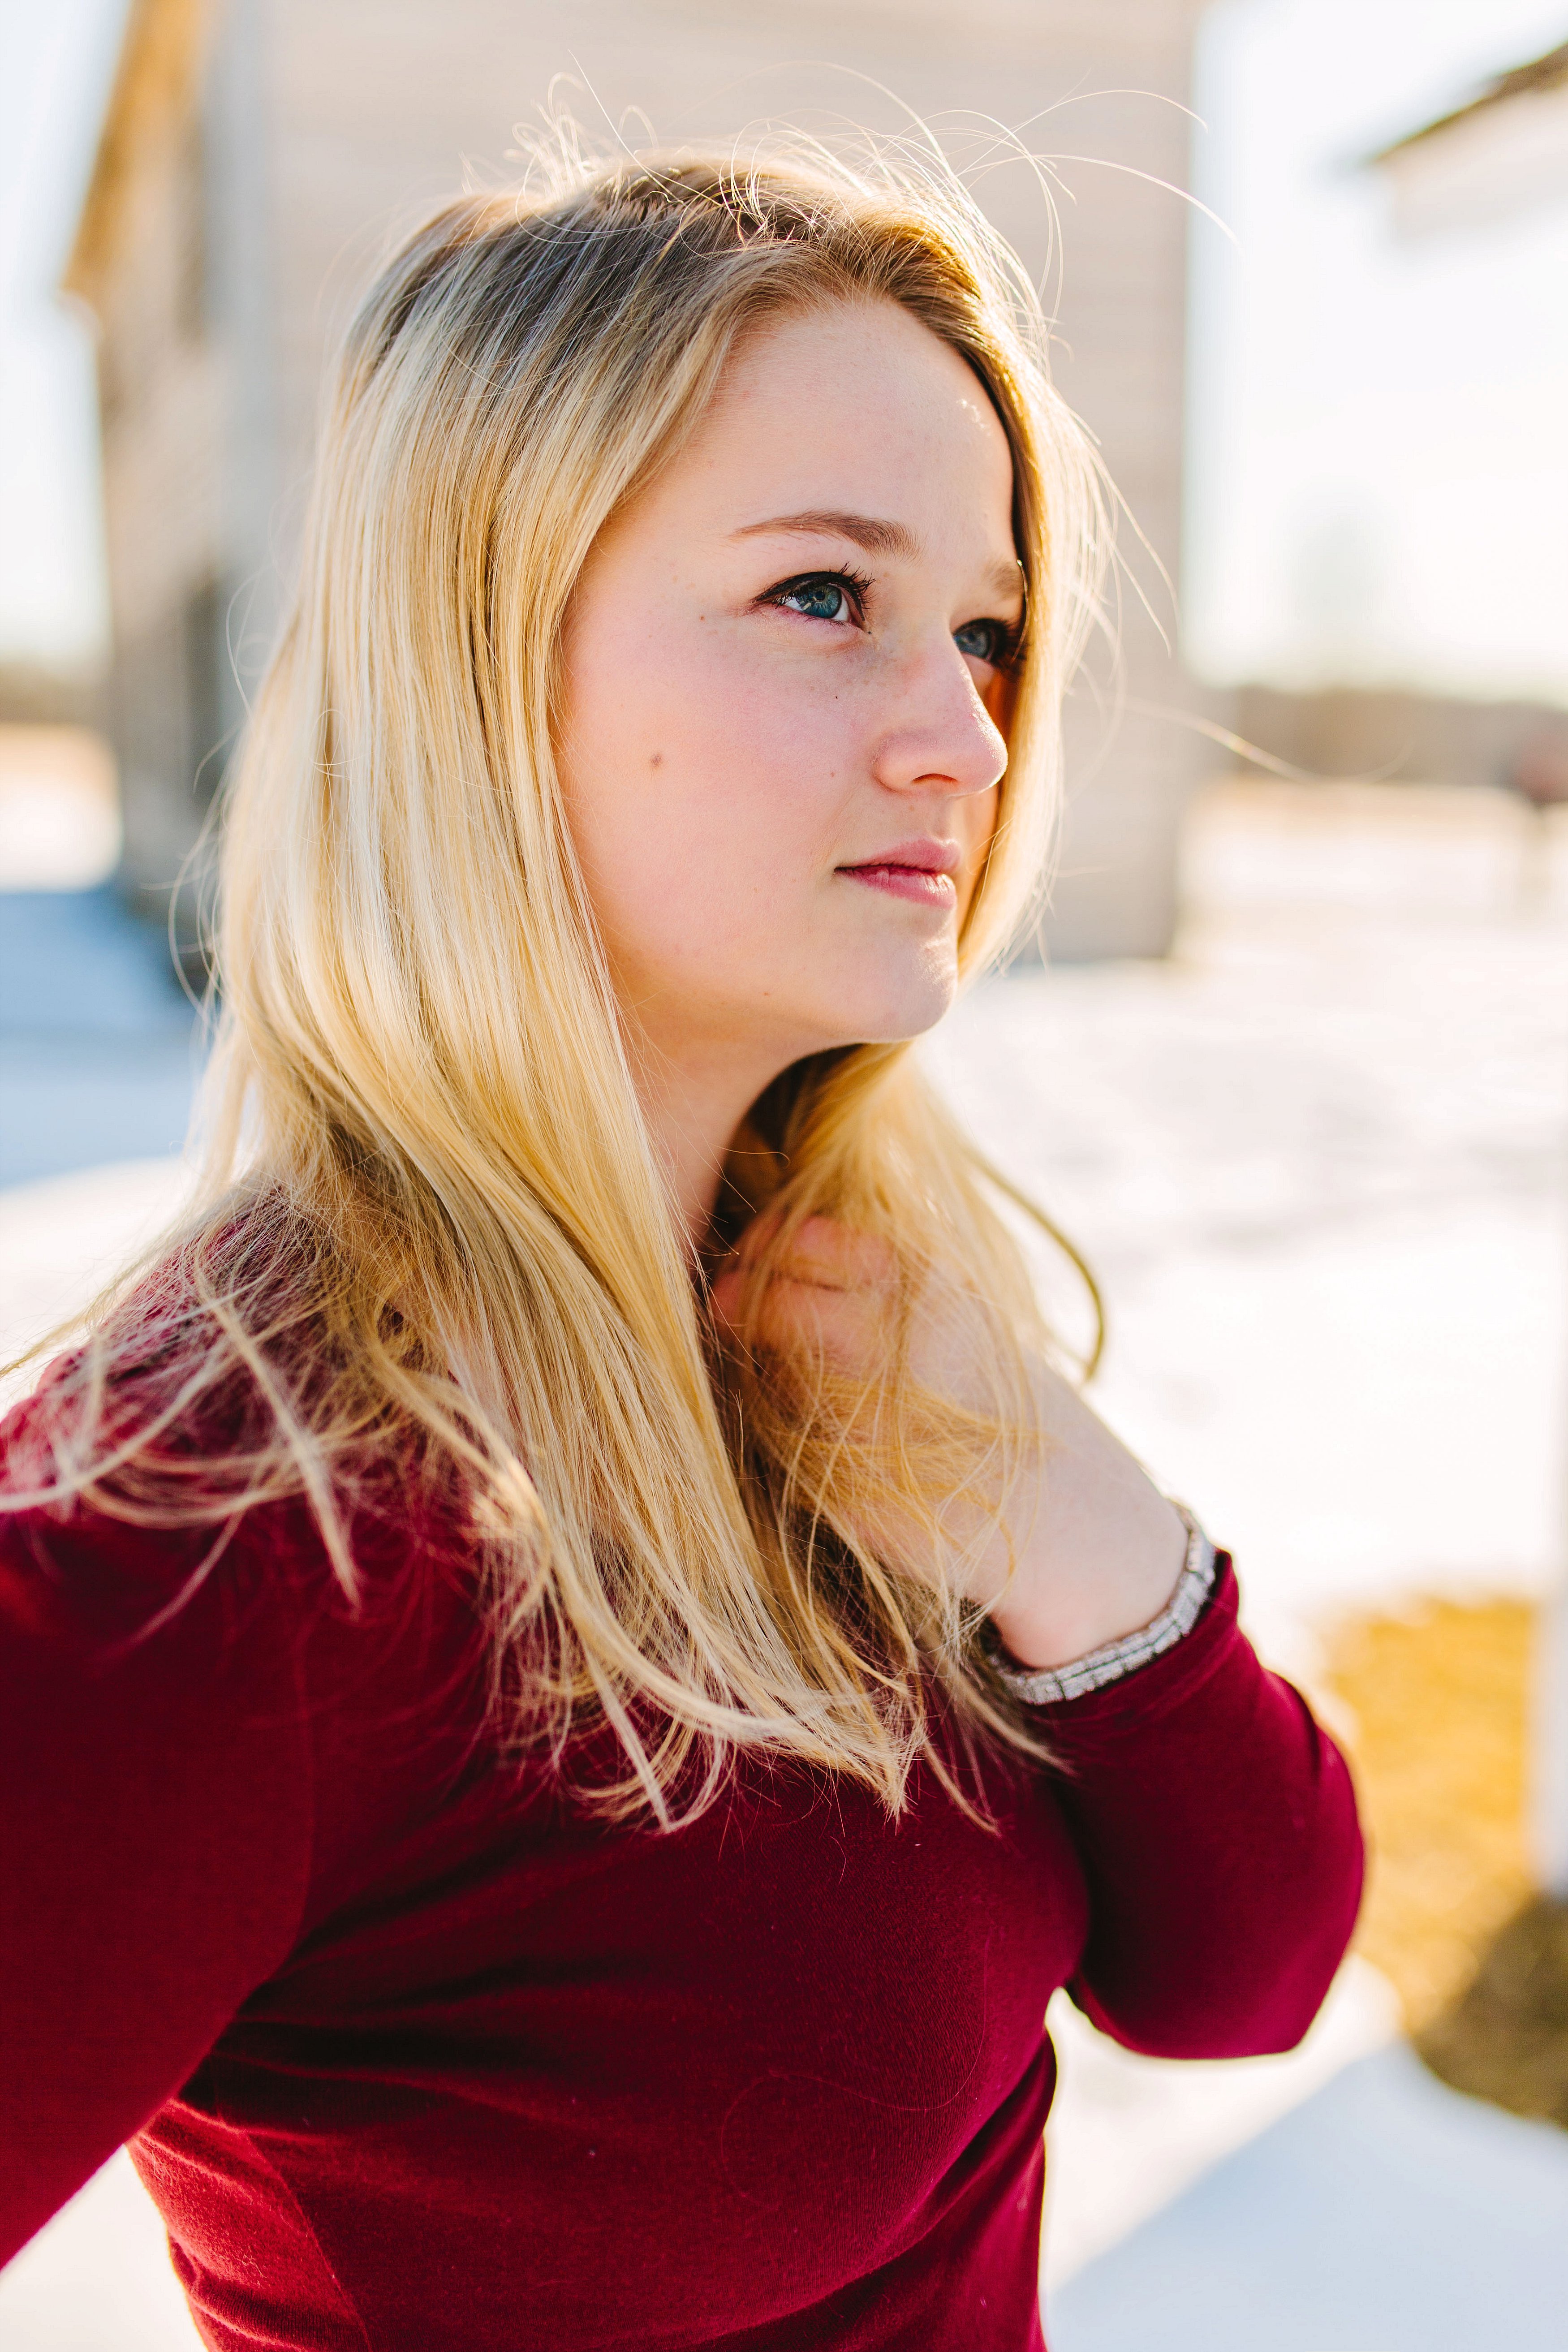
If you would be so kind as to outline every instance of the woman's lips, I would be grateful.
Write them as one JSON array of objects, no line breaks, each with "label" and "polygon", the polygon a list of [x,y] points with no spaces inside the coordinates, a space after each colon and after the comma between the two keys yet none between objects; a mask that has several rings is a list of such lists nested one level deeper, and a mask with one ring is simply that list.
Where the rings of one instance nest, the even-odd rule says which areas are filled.
[{"label": "woman's lips", "polygon": [[957,894],[955,876],[963,861],[963,848],[957,840],[927,835],[890,845],[877,856],[840,866],[837,871],[868,887],[910,901],[947,909],[955,906]]},{"label": "woman's lips", "polygon": [[839,867],[838,872],[868,887],[908,900],[947,908],[956,901],[956,886],[950,872],[887,862]]}]

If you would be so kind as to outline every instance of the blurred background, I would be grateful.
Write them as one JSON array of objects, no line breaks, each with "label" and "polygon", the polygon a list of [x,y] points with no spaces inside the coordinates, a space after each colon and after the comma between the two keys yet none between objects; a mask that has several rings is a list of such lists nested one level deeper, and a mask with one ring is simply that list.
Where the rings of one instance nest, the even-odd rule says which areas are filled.
[{"label": "blurred background", "polygon": [[[1237,1556],[1254,1638],[1325,1712],[1354,1757],[1374,1847],[1358,1944],[1310,2041],[1289,2058],[1184,2067],[1131,2058],[1054,2004],[1064,2082],[1050,2136],[1046,2278],[1052,2352],[1531,2352],[1560,2347],[1568,2267],[1568,0],[802,0],[785,16],[750,0],[5,0],[0,17],[0,1276],[5,1354],[80,1302],[175,1206],[199,1041],[186,989],[201,980],[190,894],[177,892],[266,654],[301,507],[322,358],[386,236],[463,178],[504,179],[554,103],[596,142],[930,122],[1039,277],[1057,323],[1058,374],[1127,500],[1120,667],[1093,667],[1072,699],[1072,808],[1045,950],[975,991],[926,1050],[994,1156],[1073,1232],[1104,1280],[1111,1319],[1101,1410]],[[174,2352],[195,2344],[153,2212],[121,2156],[0,2279],[6,2352]]]}]

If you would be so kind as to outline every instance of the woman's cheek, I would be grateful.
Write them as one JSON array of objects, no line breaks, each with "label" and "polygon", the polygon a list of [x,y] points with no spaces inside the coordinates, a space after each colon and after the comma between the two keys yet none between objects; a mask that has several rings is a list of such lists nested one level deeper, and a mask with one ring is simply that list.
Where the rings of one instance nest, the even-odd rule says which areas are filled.
[{"label": "woman's cheek", "polygon": [[716,698],[715,718],[698,753],[710,833],[748,861],[755,881],[776,892],[812,879],[832,866],[847,841],[844,778],[847,765],[839,732],[812,711],[803,712],[795,697],[733,694]]}]

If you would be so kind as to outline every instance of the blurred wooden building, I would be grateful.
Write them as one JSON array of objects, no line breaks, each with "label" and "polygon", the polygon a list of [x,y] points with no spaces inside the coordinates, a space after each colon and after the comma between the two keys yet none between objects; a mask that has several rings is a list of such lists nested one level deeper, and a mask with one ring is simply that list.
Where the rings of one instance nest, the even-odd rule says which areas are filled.
[{"label": "blurred wooden building", "polygon": [[[1415,239],[1459,234],[1568,202],[1568,41],[1494,78],[1467,100],[1369,158],[1391,192],[1394,226],[1402,236]],[[1559,1907],[1563,1925],[1554,1955],[1537,1967],[1528,1986],[1516,1960],[1509,1962],[1498,1980],[1512,1979],[1505,2005],[1500,2045],[1510,2057],[1527,2045],[1549,2013],[1559,2033],[1568,2000],[1568,1567],[1567,1524],[1557,1586],[1543,1612],[1535,1684],[1534,1849],[1542,1886]],[[1568,737],[1560,713],[1552,731],[1537,730],[1531,741],[1532,766],[1516,761],[1511,781],[1540,805],[1563,797],[1553,779],[1559,760],[1568,768]],[[1545,2042],[1539,2042],[1531,2055],[1538,2069]]]},{"label": "blurred wooden building", "polygon": [[[1075,794],[1051,944],[1066,956],[1163,952],[1173,924],[1175,829],[1202,761],[1199,737],[1178,723],[1113,705],[1173,707],[1192,698],[1169,650],[1180,527],[1187,208],[1172,190],[1185,185],[1190,45],[1204,0],[804,0],[784,18],[761,0],[132,0],[120,67],[67,279],[98,319],[114,644],[110,723],[123,773],[127,887],[145,897],[166,891],[213,793],[273,625],[308,471],[323,354],[388,233],[473,172],[493,184],[560,75],[577,85],[559,93],[587,128],[668,142],[788,120],[826,133],[853,121],[894,130],[911,110],[952,127],[960,153],[979,156],[985,122],[1005,124],[1055,164],[1066,245],[1058,282],[1059,383],[1095,434],[1152,556],[1123,537],[1161,625],[1124,594],[1122,673],[1079,690],[1073,716]],[[1048,201],[1025,162],[994,159],[976,184],[989,212],[1049,284],[1058,282]]]},{"label": "blurred wooden building", "polygon": [[1396,141],[1371,159],[1389,188],[1394,227],[1407,238],[1446,235],[1490,226],[1554,202],[1568,201],[1568,40],[1542,55],[1495,77],[1465,102]]}]

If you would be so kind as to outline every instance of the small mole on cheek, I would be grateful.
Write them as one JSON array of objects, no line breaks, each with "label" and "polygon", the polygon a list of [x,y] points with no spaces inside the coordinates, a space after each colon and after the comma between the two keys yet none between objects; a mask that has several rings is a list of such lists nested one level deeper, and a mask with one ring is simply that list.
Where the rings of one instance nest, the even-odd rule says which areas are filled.
[{"label": "small mole on cheek", "polygon": [[662,751],[657,751],[650,757],[649,764],[651,768],[658,769],[662,765],[664,756]]}]

